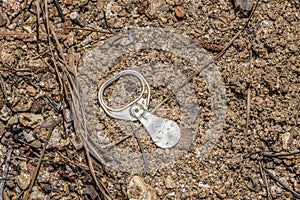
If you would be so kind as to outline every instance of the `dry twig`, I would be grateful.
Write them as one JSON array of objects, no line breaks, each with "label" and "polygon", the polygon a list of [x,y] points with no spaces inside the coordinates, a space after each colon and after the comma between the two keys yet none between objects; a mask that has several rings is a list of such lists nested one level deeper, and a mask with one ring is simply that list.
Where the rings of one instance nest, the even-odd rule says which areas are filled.
[{"label": "dry twig", "polygon": [[46,148],[51,137],[52,133],[52,132],[54,128],[59,122],[60,121],[55,121],[48,129],[48,134],[46,139],[41,153],[38,161],[37,168],[36,166],[35,171],[30,183],[28,190],[26,191],[24,195],[24,199],[29,199],[29,195],[33,187],[39,172],[46,150]]},{"label": "dry twig", "polygon": [[250,114],[250,107],[251,101],[250,103],[251,96],[250,98],[251,92],[250,87],[248,87],[247,92],[247,108],[246,123],[246,131],[248,134],[249,128]]},{"label": "dry twig", "polygon": [[3,96],[6,102],[7,98],[7,93],[4,83],[4,81],[1,74],[0,75],[0,85],[3,95]]},{"label": "dry twig", "polygon": [[65,22],[65,18],[60,5],[58,1],[56,0],[52,1],[54,2],[55,6],[62,21],[63,22]]},{"label": "dry twig", "polygon": [[294,151],[296,152],[286,153],[277,153],[263,152],[261,154],[266,157],[277,157],[277,158],[279,157],[290,156],[298,154],[300,154],[300,151]]},{"label": "dry twig", "polygon": [[104,33],[111,34],[110,30],[109,32],[107,31],[97,30],[92,28],[88,28],[74,27],[66,27],[66,29],[80,30],[84,31],[88,31],[95,32]]},{"label": "dry twig", "polygon": [[37,13],[37,18],[36,23],[37,21],[36,33],[36,37],[37,49],[37,53],[39,53],[39,35],[40,19],[40,0],[38,0],[36,1]]},{"label": "dry twig", "polygon": [[[72,94],[72,91],[77,91],[77,87],[75,85],[73,81],[74,77],[74,71],[75,67],[74,66],[70,69],[68,68],[69,66],[67,63],[66,58],[64,54],[63,49],[55,32],[52,26],[49,21],[48,12],[48,6],[47,1],[44,1],[44,8],[43,12],[45,21],[46,28],[48,36],[48,41],[54,67],[60,84],[61,93],[65,98],[68,102],[71,107],[71,110],[74,118],[74,125],[77,133],[81,133],[77,128],[76,124],[81,123],[80,119],[78,118],[79,114],[78,115],[79,110],[75,106],[75,100],[80,96]],[[82,135],[80,136],[84,141],[84,147],[87,158],[90,171],[95,182],[98,188],[106,200],[107,199],[112,199],[109,194],[103,183],[100,181],[101,184],[99,184],[92,163],[89,150],[89,143],[86,136]],[[59,68],[57,61],[55,58],[54,53],[51,47],[51,41],[50,39],[51,35],[54,40],[56,49],[61,59],[59,60],[63,65]],[[75,63],[70,62],[69,64],[73,65]],[[92,150],[96,152],[96,150]],[[72,74],[73,76],[69,75]]]},{"label": "dry twig", "polygon": [[293,194],[295,197],[300,198],[300,193],[295,191],[288,186],[283,182],[280,180],[275,176],[268,170],[266,168],[262,167],[262,168],[272,179],[278,183],[284,188]]},{"label": "dry twig", "polygon": [[11,158],[12,150],[12,148],[8,148],[10,149],[7,151],[5,163],[5,167],[2,174],[2,179],[0,185],[0,200],[3,200],[3,191],[6,179],[9,169],[9,162]]},{"label": "dry twig", "polygon": [[255,12],[259,2],[259,0],[257,0],[256,4],[253,7],[250,15],[246,23],[240,31],[236,33],[236,35],[228,42],[223,50],[218,54],[214,57],[214,60],[216,60],[220,58],[232,44],[240,35],[240,34],[244,32],[254,15],[254,11]]},{"label": "dry twig", "polygon": [[261,174],[262,175],[263,181],[266,187],[268,198],[268,200],[272,200],[273,198],[270,190],[268,181],[265,173],[263,169],[261,161],[259,161],[259,166]]},{"label": "dry twig", "polygon": [[[10,31],[12,32],[0,32],[0,36],[7,37],[15,37],[22,38],[31,37],[35,37],[38,35],[35,33],[22,33],[14,31]],[[48,36],[48,34],[43,33],[39,33],[39,38],[47,38]],[[70,36],[68,35],[57,34],[57,37],[60,38],[67,38]]]}]

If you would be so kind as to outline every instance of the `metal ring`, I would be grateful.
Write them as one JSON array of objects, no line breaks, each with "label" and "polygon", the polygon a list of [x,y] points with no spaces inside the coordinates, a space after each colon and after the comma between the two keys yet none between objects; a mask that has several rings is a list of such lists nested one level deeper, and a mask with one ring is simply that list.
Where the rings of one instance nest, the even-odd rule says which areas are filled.
[{"label": "metal ring", "polygon": [[[137,119],[130,114],[130,110],[128,108],[132,105],[138,102],[139,103],[144,107],[148,105],[150,100],[150,87],[149,85],[143,76],[139,73],[133,70],[125,70],[120,72],[111,78],[101,85],[101,86],[98,93],[98,99],[100,104],[106,113],[111,117],[119,119],[135,121]],[[112,108],[105,104],[103,97],[104,90],[114,82],[118,80],[120,78],[126,75],[130,75],[134,76],[138,79],[142,86],[142,91],[140,95],[135,99],[126,105],[121,108]],[[147,91],[148,95],[146,101],[147,102],[143,101],[143,94],[145,93],[145,84],[147,88]]]}]

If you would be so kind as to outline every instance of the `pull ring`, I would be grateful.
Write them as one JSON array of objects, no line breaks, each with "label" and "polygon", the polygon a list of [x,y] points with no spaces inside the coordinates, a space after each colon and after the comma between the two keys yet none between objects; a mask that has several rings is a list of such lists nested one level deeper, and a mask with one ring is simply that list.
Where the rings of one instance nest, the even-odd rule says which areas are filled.
[{"label": "pull ring", "polygon": [[[133,104],[137,103],[146,109],[150,101],[150,87],[149,85],[141,74],[133,70],[124,70],[105,82],[100,88],[98,94],[98,99],[100,104],[106,113],[108,115],[113,118],[117,119],[133,121],[134,121],[138,120],[130,114],[130,108]],[[126,105],[121,108],[112,108],[107,105],[106,104],[103,99],[103,96],[104,90],[114,82],[121,78],[121,77],[127,75],[131,75],[136,77],[139,81],[142,86],[142,91],[140,95],[135,99]],[[143,94],[147,93],[147,99],[143,98]]]}]

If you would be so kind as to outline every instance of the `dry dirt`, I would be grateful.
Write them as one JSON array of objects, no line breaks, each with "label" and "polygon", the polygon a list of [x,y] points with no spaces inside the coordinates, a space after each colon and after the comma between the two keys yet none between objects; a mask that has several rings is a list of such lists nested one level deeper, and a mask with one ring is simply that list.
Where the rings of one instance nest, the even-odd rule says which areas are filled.
[{"label": "dry dirt", "polygon": [[[171,29],[188,36],[194,41],[202,45],[212,58],[248,23],[253,1],[205,0],[156,0],[152,1],[124,0],[109,1],[103,0],[75,0],[48,1],[46,10],[44,1],[2,0],[0,4],[0,151],[1,178],[0,190],[4,199],[25,199],[28,192],[28,199],[98,199],[103,198],[93,180],[84,150],[72,123],[72,111],[62,84],[56,73],[63,78],[63,67],[67,66],[70,73],[76,75],[77,71],[85,70],[83,62],[84,56],[109,38],[132,27],[153,27]],[[227,109],[225,122],[218,140],[212,144],[212,149],[203,157],[199,149],[204,143],[203,135],[208,128],[208,124],[212,115],[210,94],[204,78],[198,75],[190,83],[195,92],[199,106],[199,121],[198,130],[188,151],[165,167],[159,168],[153,173],[133,173],[114,170],[98,162],[94,162],[97,179],[104,184],[113,199],[300,199],[300,120],[299,115],[300,101],[300,2],[296,0],[260,0],[251,20],[243,33],[235,40],[222,57],[215,61],[225,86]],[[108,79],[116,72],[129,66],[132,59],[142,63],[151,60],[158,64],[184,66],[184,62],[163,51],[149,50],[122,58],[113,70],[102,79]],[[112,120],[99,111],[97,119],[103,133],[112,140],[120,139],[119,129]],[[166,115],[173,120],[179,122],[176,100],[172,99],[162,107]],[[161,87],[153,87],[153,106],[168,95],[168,89]],[[119,146],[140,153],[135,139],[131,137]],[[45,143],[50,132],[51,134],[37,177],[33,178]],[[146,151],[152,152],[157,148],[147,137],[142,143]],[[51,29],[48,36],[46,23],[51,25]],[[62,11],[60,15],[55,4],[58,4]],[[52,29],[58,38],[53,37]]]}]

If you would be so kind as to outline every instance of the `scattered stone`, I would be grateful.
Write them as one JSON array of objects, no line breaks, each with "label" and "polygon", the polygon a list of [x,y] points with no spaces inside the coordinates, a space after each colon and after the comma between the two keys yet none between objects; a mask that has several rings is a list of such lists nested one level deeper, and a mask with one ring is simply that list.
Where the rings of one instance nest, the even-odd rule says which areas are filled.
[{"label": "scattered stone", "polygon": [[58,145],[57,146],[58,150],[59,148],[60,150],[65,148],[68,147],[69,143],[70,145],[70,140],[68,139],[61,139]]},{"label": "scattered stone", "polygon": [[12,23],[8,26],[6,27],[10,30],[14,30],[16,28],[17,24],[16,23]]},{"label": "scattered stone", "polygon": [[19,101],[17,105],[12,108],[13,111],[16,112],[25,112],[31,109],[33,103],[33,99],[31,98],[27,98],[25,99],[21,99],[23,100]]},{"label": "scattered stone", "polygon": [[36,113],[40,113],[43,109],[45,106],[46,105],[44,100],[41,98],[37,98],[39,99],[35,99],[31,107],[31,112]]},{"label": "scattered stone", "polygon": [[11,17],[15,17],[20,11],[21,10],[20,1],[14,0],[4,0],[6,1],[2,1],[2,6],[4,13],[8,14]]},{"label": "scattered stone", "polygon": [[90,1],[86,0],[79,0],[79,6],[87,5],[86,4]]},{"label": "scattered stone", "polygon": [[1,108],[0,113],[0,119],[3,121],[8,121],[10,118],[12,114],[12,111],[5,105]]},{"label": "scattered stone", "polygon": [[14,125],[18,123],[18,115],[16,115],[12,116],[8,121],[7,124],[10,125]]},{"label": "scattered stone", "polygon": [[253,2],[254,4],[253,0],[234,0],[234,5],[236,10],[239,11],[243,12],[243,14],[248,15],[250,12],[253,6]]},{"label": "scattered stone", "polygon": [[27,93],[31,96],[33,97],[36,96],[37,92],[37,90],[32,86],[27,86],[26,89]]},{"label": "scattered stone", "polygon": [[158,199],[154,189],[150,186],[144,182],[142,178],[138,176],[134,176],[130,181],[128,187],[127,193],[130,200],[154,200]]},{"label": "scattered stone", "polygon": [[60,155],[56,152],[55,151],[54,157],[54,161],[53,159],[54,163],[61,164],[61,162],[62,160]]},{"label": "scattered stone", "polygon": [[82,14],[77,17],[77,21],[80,25],[81,26],[83,27],[87,25],[87,21],[88,17],[86,14]]},{"label": "scattered stone", "polygon": [[34,141],[30,143],[30,145],[36,148],[41,148],[41,146],[42,146],[40,141],[38,140],[34,140]]},{"label": "scattered stone", "polygon": [[33,133],[31,130],[28,134],[26,131],[23,131],[23,135],[24,135],[26,141],[29,143],[35,140],[34,136],[33,138]]},{"label": "scattered stone", "polygon": [[22,190],[28,189],[26,188],[29,186],[31,179],[30,174],[27,173],[28,170],[27,165],[25,161],[21,161],[19,167],[20,165],[20,175],[18,175],[17,179],[17,183]]},{"label": "scattered stone", "polygon": [[60,119],[59,118],[49,117],[45,119],[41,125],[41,127],[45,128],[49,128],[54,126],[56,123],[57,125],[57,123]]},{"label": "scattered stone", "polygon": [[18,179],[18,184],[21,189],[24,190],[29,186],[30,182],[31,178],[30,180],[30,175],[26,173],[22,172],[21,172],[20,176],[19,174],[17,181]]},{"label": "scattered stone", "polygon": [[176,194],[175,192],[172,192],[170,193],[165,196],[170,197],[172,197],[173,199]]},{"label": "scattered stone", "polygon": [[186,12],[184,7],[182,6],[177,6],[177,8],[176,6],[174,10],[175,12],[175,16],[179,18],[184,18],[186,16]]},{"label": "scattered stone", "polygon": [[167,188],[171,189],[176,187],[176,184],[173,179],[169,176],[167,176],[167,178],[165,180],[165,184]]},{"label": "scattered stone", "polygon": [[30,198],[33,200],[38,200],[45,199],[45,195],[44,194],[38,186],[34,186],[32,189],[32,191],[30,195]]},{"label": "scattered stone", "polygon": [[285,132],[287,133],[282,134],[283,148],[286,149],[288,148],[290,137],[291,139],[291,133],[289,132]]},{"label": "scattered stone", "polygon": [[47,149],[56,148],[57,148],[59,144],[61,139],[62,139],[60,131],[62,131],[58,128],[56,126],[52,132],[52,135],[50,139],[48,144]]},{"label": "scattered stone", "polygon": [[7,20],[7,16],[5,12],[4,13],[1,7],[0,9],[0,27],[5,26],[7,22],[8,18]]},{"label": "scattered stone", "polygon": [[143,1],[143,3],[137,8],[137,12],[141,15],[145,14],[147,12],[149,5],[148,1]]},{"label": "scattered stone", "polygon": [[291,43],[288,47],[290,51],[294,53],[298,51],[300,49],[296,46],[298,45],[292,44]]},{"label": "scattered stone", "polygon": [[71,13],[70,12],[70,16],[69,14],[71,20],[76,20],[79,15],[79,13],[75,11]]},{"label": "scattered stone", "polygon": [[20,113],[18,116],[20,123],[24,126],[28,127],[35,128],[41,125],[43,121],[43,117],[39,114],[25,113]]},{"label": "scattered stone", "polygon": [[74,3],[75,5],[76,1],[70,0],[63,0],[62,3],[68,5],[72,5]]}]

